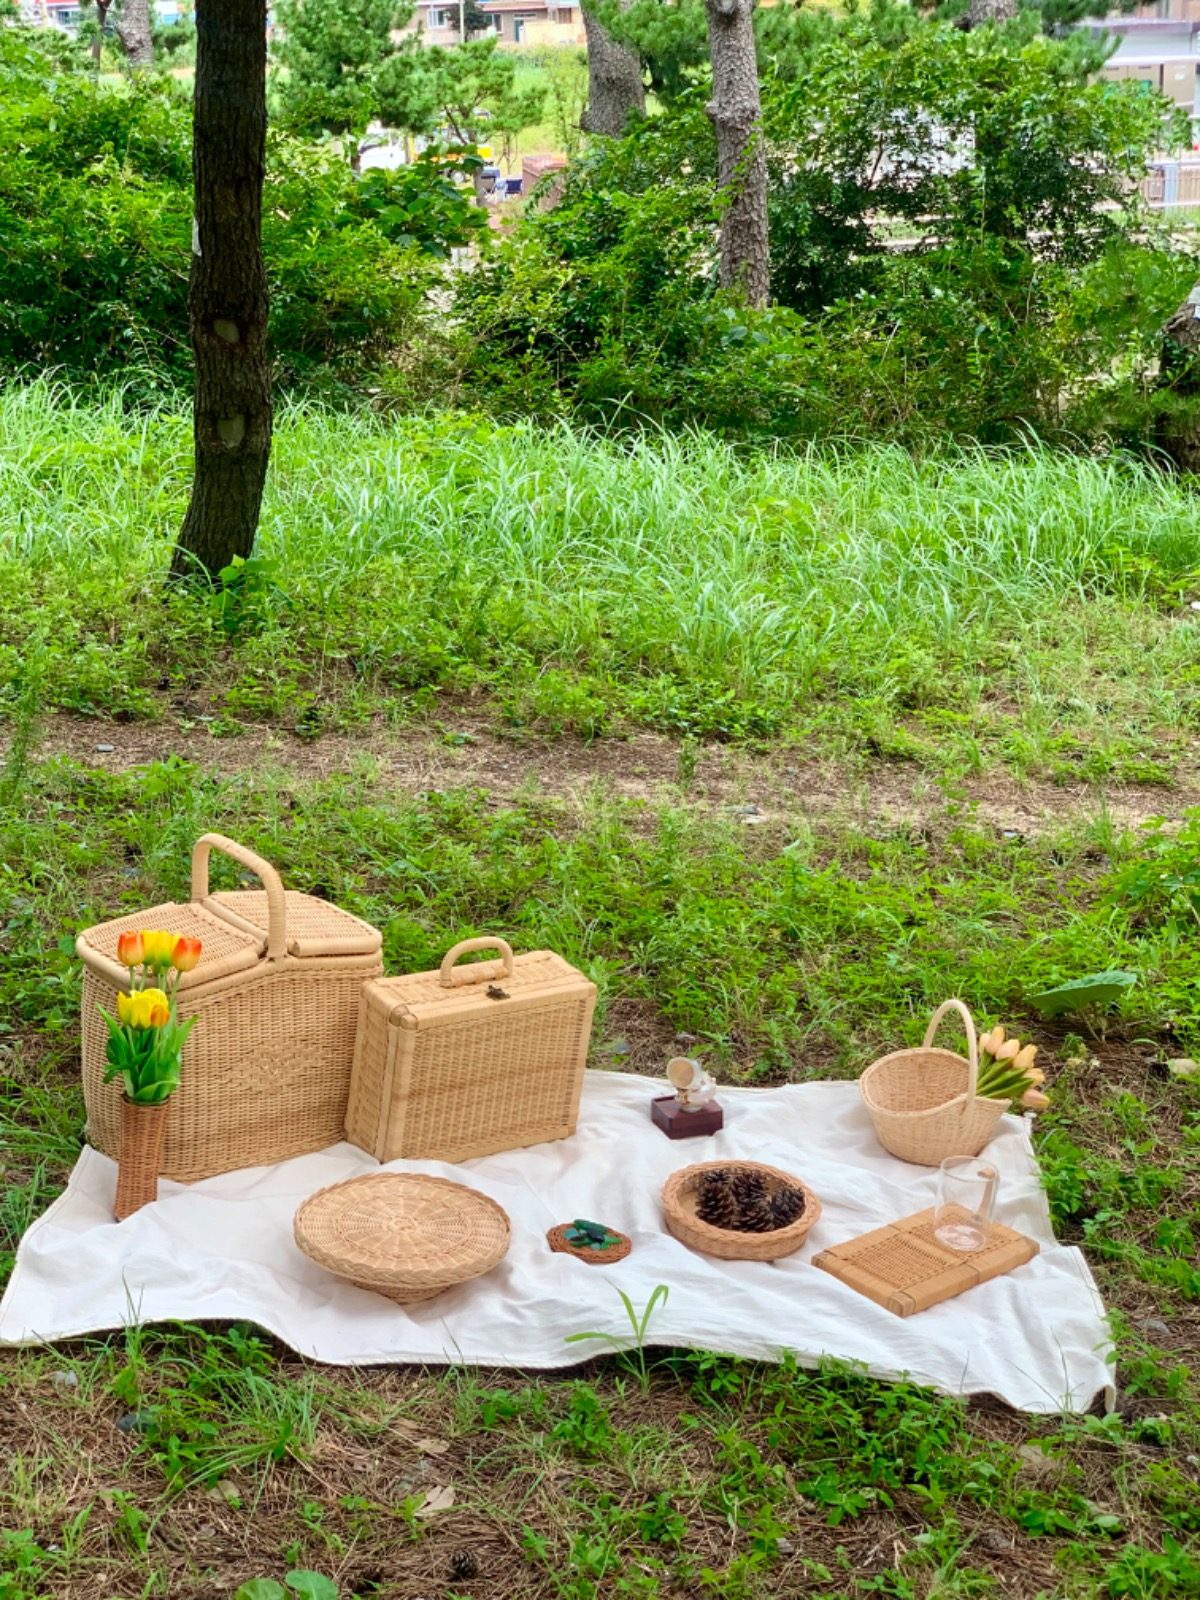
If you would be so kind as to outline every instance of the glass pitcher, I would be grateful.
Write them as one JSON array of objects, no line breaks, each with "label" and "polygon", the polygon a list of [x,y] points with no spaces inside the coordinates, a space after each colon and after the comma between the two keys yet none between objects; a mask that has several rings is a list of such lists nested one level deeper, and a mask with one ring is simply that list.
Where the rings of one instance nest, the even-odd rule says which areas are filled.
[{"label": "glass pitcher", "polygon": [[995,1167],[979,1158],[956,1156],[941,1161],[933,1225],[934,1236],[945,1246],[965,1253],[986,1247],[994,1212],[999,1176]]}]

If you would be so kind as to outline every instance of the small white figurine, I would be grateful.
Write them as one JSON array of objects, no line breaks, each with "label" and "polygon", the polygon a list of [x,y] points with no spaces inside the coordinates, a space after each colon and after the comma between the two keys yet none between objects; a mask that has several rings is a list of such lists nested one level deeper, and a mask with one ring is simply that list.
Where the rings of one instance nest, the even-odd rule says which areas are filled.
[{"label": "small white figurine", "polygon": [[666,1076],[676,1092],[676,1099],[683,1110],[690,1112],[700,1111],[714,1099],[716,1092],[716,1081],[704,1070],[699,1062],[690,1058],[676,1057],[667,1064]]}]

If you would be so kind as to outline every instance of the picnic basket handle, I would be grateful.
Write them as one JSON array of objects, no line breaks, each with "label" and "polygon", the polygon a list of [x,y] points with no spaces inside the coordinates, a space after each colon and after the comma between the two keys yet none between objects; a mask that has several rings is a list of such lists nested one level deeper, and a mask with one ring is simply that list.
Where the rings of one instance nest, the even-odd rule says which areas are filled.
[{"label": "picnic basket handle", "polygon": [[501,977],[507,978],[512,976],[514,958],[511,946],[503,938],[487,936],[461,941],[451,948],[442,960],[439,971],[439,984],[444,987],[481,982],[485,980],[492,981],[496,975],[489,971],[486,963],[473,964],[457,972],[453,970],[456,962],[464,955],[486,949],[498,951],[502,962]]},{"label": "picnic basket handle", "polygon": [[972,1015],[964,1003],[956,998],[951,998],[941,1004],[934,1013],[928,1026],[923,1041],[923,1049],[929,1049],[943,1019],[950,1010],[957,1010],[962,1020],[968,1044],[969,1075],[967,1089],[960,1114],[965,1118],[975,1101],[978,1078],[979,1062],[977,1033]]},{"label": "picnic basket handle", "polygon": [[211,851],[215,849],[247,868],[259,878],[266,892],[268,911],[267,954],[269,960],[283,960],[287,949],[285,888],[276,869],[262,857],[227,837],[217,833],[206,833],[197,840],[192,853],[191,894],[193,901],[203,902],[209,896],[209,859]]}]

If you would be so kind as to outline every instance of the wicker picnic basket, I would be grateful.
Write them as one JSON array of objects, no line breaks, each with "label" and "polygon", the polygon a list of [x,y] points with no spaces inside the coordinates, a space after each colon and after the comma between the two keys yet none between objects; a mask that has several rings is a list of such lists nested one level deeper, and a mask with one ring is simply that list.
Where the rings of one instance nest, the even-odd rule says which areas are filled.
[{"label": "wicker picnic basket", "polygon": [[[819,1197],[801,1180],[773,1166],[753,1161],[718,1160],[695,1164],[675,1172],[666,1181],[661,1195],[664,1217],[669,1231],[682,1243],[696,1251],[722,1259],[770,1261],[783,1258],[800,1248],[823,1211]],[[696,1213],[701,1178],[706,1172],[720,1168],[732,1172],[757,1172],[765,1179],[769,1195],[786,1186],[802,1191],[805,1203],[802,1214],[788,1226],[759,1234],[715,1226],[700,1219]]]},{"label": "wicker picnic basket", "polygon": [[[575,1130],[597,989],[586,976],[550,950],[516,955],[502,938],[477,938],[454,945],[435,972],[380,979],[364,986],[345,1132],[348,1139],[384,1162],[400,1158],[458,1161],[570,1136]],[[499,952],[500,959],[455,966],[460,956],[487,949]]]},{"label": "wicker picnic basket", "polygon": [[370,1173],[332,1185],[311,1195],[294,1214],[294,1238],[301,1251],[326,1270],[402,1304],[423,1300],[493,1269],[509,1250],[511,1232],[507,1213],[489,1197],[451,1180],[417,1174]]},{"label": "wicker picnic basket", "polygon": [[[181,1085],[172,1098],[161,1173],[178,1181],[193,1181],[237,1168],[270,1163],[332,1144],[342,1138],[361,991],[381,970],[379,930],[322,900],[285,889],[276,870],[261,857],[219,834],[205,834],[193,848],[190,904],[169,903],[92,927],[79,936],[76,948],[85,965],[82,1017],[84,1087],[90,1143],[116,1160],[120,1147],[120,1082],[104,1083],[108,1032],[97,1005],[115,1014],[117,991],[128,987],[128,972],[116,959],[118,936],[128,930],[157,928],[202,939],[203,951],[198,965],[179,979],[178,1012],[199,1019],[184,1048]],[[208,866],[214,848],[259,876],[263,889],[209,893]]]},{"label": "wicker picnic basket", "polygon": [[[994,1134],[1001,1114],[1008,1108],[1008,1100],[986,1099],[975,1094],[979,1067],[977,1034],[970,1011],[959,999],[950,999],[939,1006],[931,1019],[921,1047],[893,1052],[875,1061],[859,1078],[860,1090],[882,1146],[896,1158],[934,1167],[948,1156],[977,1156]],[[953,1009],[962,1018],[968,1045],[968,1058],[931,1045],[943,1018]]]}]

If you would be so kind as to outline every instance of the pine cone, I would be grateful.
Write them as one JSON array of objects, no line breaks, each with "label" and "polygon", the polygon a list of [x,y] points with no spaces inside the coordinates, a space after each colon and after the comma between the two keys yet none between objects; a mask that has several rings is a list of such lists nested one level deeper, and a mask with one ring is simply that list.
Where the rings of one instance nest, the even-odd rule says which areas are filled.
[{"label": "pine cone", "polygon": [[782,1187],[772,1196],[770,1204],[774,1228],[784,1228],[797,1220],[803,1215],[805,1208],[805,1197],[803,1191],[789,1185]]},{"label": "pine cone", "polygon": [[738,1227],[743,1231],[757,1233],[773,1231],[777,1227],[770,1202],[764,1195],[745,1200],[741,1203]]},{"label": "pine cone", "polygon": [[696,1210],[698,1219],[713,1226],[729,1229],[738,1227],[739,1208],[729,1175],[725,1169],[717,1168],[701,1175]]},{"label": "pine cone", "polygon": [[[740,1215],[744,1217],[756,1214],[763,1205],[769,1205],[769,1197],[765,1181],[761,1174],[752,1170],[736,1170],[732,1178],[732,1187]],[[743,1220],[739,1225],[746,1226]]]},{"label": "pine cone", "polygon": [[450,1565],[450,1580],[469,1580],[479,1576],[479,1564],[474,1554],[467,1550],[458,1550],[451,1556]]}]

